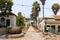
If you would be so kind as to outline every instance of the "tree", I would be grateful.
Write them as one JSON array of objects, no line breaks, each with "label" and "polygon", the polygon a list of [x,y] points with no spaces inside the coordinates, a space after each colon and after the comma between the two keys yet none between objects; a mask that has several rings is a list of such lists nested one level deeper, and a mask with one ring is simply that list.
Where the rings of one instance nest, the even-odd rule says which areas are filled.
[{"label": "tree", "polygon": [[35,19],[36,21],[36,28],[37,26],[37,17],[39,14],[40,10],[40,6],[38,2],[36,0],[33,4],[32,11],[31,18]]},{"label": "tree", "polygon": [[52,11],[54,12],[55,16],[59,10],[59,4],[55,3],[52,5]]},{"label": "tree", "polygon": [[13,4],[12,0],[0,0],[0,8],[1,12],[6,12],[6,10],[12,11],[11,10]]},{"label": "tree", "polygon": [[16,25],[22,27],[20,28],[24,28],[24,17],[23,17],[21,12],[19,12],[17,17],[16,20]]}]

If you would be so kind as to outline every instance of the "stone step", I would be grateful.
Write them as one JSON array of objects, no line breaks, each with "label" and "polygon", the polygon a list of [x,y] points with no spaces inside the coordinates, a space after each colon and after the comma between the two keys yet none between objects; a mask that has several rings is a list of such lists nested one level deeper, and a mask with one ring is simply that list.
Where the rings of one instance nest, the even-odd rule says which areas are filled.
[{"label": "stone step", "polygon": [[25,33],[22,33],[18,34],[11,34],[6,37],[8,38],[15,38],[22,37],[26,34]]}]

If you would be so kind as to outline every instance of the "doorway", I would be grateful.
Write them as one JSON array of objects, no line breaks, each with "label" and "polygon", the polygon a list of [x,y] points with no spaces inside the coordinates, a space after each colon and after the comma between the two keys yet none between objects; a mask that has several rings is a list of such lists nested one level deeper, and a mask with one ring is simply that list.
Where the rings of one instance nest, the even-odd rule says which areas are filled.
[{"label": "doorway", "polygon": [[51,32],[55,34],[55,25],[51,25]]},{"label": "doorway", "polygon": [[10,20],[8,18],[6,21],[6,25],[9,26],[10,26]]},{"label": "doorway", "polygon": [[60,24],[58,27],[58,34],[60,34]]}]

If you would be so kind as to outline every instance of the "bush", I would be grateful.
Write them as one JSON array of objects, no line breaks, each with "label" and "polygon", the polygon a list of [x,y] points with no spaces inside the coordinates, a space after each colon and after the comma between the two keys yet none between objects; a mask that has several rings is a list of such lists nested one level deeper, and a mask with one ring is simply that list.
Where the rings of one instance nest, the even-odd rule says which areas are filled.
[{"label": "bush", "polygon": [[22,12],[19,12],[17,17],[16,20],[16,25],[20,27],[20,28],[24,28],[24,18],[21,13]]}]

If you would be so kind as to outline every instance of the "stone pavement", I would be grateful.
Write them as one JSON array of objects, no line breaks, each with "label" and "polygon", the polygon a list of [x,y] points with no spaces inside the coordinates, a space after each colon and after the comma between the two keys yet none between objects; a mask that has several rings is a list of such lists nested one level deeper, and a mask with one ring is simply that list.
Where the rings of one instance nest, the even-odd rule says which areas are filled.
[{"label": "stone pavement", "polygon": [[44,38],[40,36],[40,34],[34,30],[34,29],[31,25],[28,30],[24,36],[25,37],[14,38],[4,39],[0,39],[1,40],[44,40]]}]

